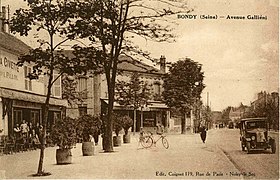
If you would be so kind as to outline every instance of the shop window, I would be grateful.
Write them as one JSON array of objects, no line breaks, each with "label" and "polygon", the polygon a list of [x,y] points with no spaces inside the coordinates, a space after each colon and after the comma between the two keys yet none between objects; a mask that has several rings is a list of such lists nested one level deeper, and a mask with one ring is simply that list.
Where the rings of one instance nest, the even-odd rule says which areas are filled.
[{"label": "shop window", "polygon": [[31,72],[31,68],[26,66],[24,66],[24,70],[25,84],[25,90],[33,91],[32,90],[32,81],[30,80],[29,75]]},{"label": "shop window", "polygon": [[20,125],[22,121],[22,110],[14,110],[13,119],[14,117],[14,127],[17,123],[18,124]]},{"label": "shop window", "polygon": [[40,116],[39,111],[31,111],[31,122],[34,126],[35,125],[38,123],[40,124]]},{"label": "shop window", "polygon": [[156,113],[152,111],[146,111],[148,112],[143,112],[143,126],[146,127],[154,127],[156,124]]}]

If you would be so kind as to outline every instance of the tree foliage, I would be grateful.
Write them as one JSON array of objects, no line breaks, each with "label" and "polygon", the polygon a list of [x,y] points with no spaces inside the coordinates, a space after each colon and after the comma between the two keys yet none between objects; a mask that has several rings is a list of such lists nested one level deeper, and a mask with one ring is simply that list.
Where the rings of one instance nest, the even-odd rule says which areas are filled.
[{"label": "tree foliage", "polygon": [[73,76],[66,75],[62,75],[62,85],[63,83],[62,92],[62,99],[66,99],[67,100],[69,105],[71,106],[77,104],[78,102],[82,102],[84,101],[83,97],[87,92],[86,90],[82,91],[77,91],[77,88],[78,84],[77,79]]},{"label": "tree foliage", "polygon": [[133,73],[131,77],[129,82],[123,81],[117,81],[116,86],[116,101],[120,103],[120,105],[129,106],[133,107],[133,109],[137,109],[143,106],[148,104],[148,100],[150,100],[151,96],[151,89],[150,85],[142,80],[140,80],[140,74],[138,73]]},{"label": "tree foliage", "polygon": [[77,124],[75,119],[68,117],[65,118],[57,120],[54,125],[52,129],[51,136],[51,138],[54,144],[56,144],[61,149],[69,149],[73,147],[75,145],[76,141],[76,128],[75,128]]},{"label": "tree foliage", "polygon": [[[84,62],[88,62],[94,67],[98,67],[98,69],[105,73],[108,87],[108,104],[107,119],[104,125],[104,144],[105,152],[109,152],[113,151],[112,138],[113,123],[112,119],[113,105],[115,94],[115,86],[117,70],[117,65],[122,62],[119,58],[120,54],[125,54],[129,56],[134,56],[138,55],[148,59],[152,59],[149,54],[138,47],[133,40],[135,37],[139,37],[158,42],[167,41],[174,41],[174,36],[169,22],[172,20],[167,18],[170,16],[184,11],[186,13],[190,11],[182,3],[172,0],[153,0],[149,1],[141,0],[85,0],[79,1],[77,13],[79,13],[76,23],[71,25],[72,27],[68,34],[69,39],[77,36],[84,38],[90,41],[90,45],[86,47],[76,47],[77,55],[80,52],[88,54],[83,60]],[[93,58],[95,62],[91,62]]]},{"label": "tree foliage", "polygon": [[84,142],[90,142],[90,135],[95,136],[93,135],[98,134],[101,128],[101,120],[99,116],[95,116],[87,114],[80,116],[77,120],[77,125],[76,123],[77,130],[82,134],[78,134],[82,136]]},{"label": "tree foliage", "polygon": [[171,65],[170,72],[165,76],[164,81],[163,87],[164,89],[163,94],[164,100],[169,107],[174,107],[180,111],[185,112],[191,109],[197,99],[200,99],[201,93],[205,86],[203,83],[204,75],[201,68],[201,65],[188,58],[184,60],[180,60],[176,62]]},{"label": "tree foliage", "polygon": [[192,109],[195,104],[200,97],[203,90],[205,86],[203,83],[204,75],[201,68],[201,64],[198,63],[188,58],[176,62],[171,64],[170,71],[165,77],[163,86],[164,90],[162,94],[165,102],[169,107],[177,109],[182,115],[182,133],[185,133],[185,114]]},{"label": "tree foliage", "polygon": [[266,100],[262,102],[257,103],[255,106],[251,106],[250,109],[250,113],[249,111],[246,115],[246,117],[266,117],[270,125],[270,127],[276,130],[279,130],[279,97],[278,93],[277,96],[273,96],[269,94],[266,94]]}]

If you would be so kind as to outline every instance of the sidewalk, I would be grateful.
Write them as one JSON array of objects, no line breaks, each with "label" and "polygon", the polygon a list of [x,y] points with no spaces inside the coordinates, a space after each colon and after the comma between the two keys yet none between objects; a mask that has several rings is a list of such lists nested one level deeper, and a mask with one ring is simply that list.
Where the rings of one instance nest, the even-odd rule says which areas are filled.
[{"label": "sidewalk", "polygon": [[[51,172],[52,176],[39,177],[47,179],[66,179],[70,178],[89,179],[120,179],[131,178],[135,179],[176,178],[200,178],[198,177],[184,177],[156,176],[156,172],[183,172],[188,171],[196,173],[196,171],[205,172],[209,171],[212,172],[218,170],[222,172],[237,171],[233,165],[224,156],[216,147],[201,143],[199,135],[166,135],[170,145],[170,149],[164,149],[160,141],[154,148],[144,149],[138,145],[138,137],[137,133],[135,136],[131,135],[131,143],[127,144],[123,144],[119,147],[114,147],[115,152],[111,153],[103,153],[101,146],[101,140],[96,148],[94,156],[82,156],[81,148],[81,144],[77,144],[76,148],[72,149],[72,164],[66,165],[56,165],[55,155],[56,147],[50,147],[45,150],[44,166],[45,172]],[[29,175],[36,173],[38,165],[40,150],[17,153],[18,154],[0,156],[0,179],[7,178],[19,178],[23,179],[34,178]],[[228,178],[224,176],[223,178]]]}]

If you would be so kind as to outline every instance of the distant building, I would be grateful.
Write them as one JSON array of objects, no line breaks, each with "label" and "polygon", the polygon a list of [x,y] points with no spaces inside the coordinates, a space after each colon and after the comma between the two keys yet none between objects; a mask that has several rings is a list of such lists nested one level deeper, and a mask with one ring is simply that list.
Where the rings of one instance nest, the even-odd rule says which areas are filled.
[{"label": "distant building", "polygon": [[250,107],[247,106],[242,104],[242,102],[239,107],[231,107],[229,114],[229,118],[232,122],[236,123],[237,122],[242,118],[245,117],[246,114],[250,111]]},{"label": "distant building", "polygon": [[273,92],[270,94],[265,91],[260,91],[262,92],[258,93],[257,98],[255,101],[251,102],[251,106],[254,111],[258,106],[264,106],[269,103],[274,103],[277,107],[279,103],[279,93],[277,92]]}]

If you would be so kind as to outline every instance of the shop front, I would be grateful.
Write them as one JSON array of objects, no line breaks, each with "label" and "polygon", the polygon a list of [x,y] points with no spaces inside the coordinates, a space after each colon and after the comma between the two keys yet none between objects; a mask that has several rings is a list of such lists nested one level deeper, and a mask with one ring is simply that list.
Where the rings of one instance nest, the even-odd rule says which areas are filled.
[{"label": "shop front", "polygon": [[[42,124],[43,110],[42,112],[43,105],[45,101],[45,96],[27,92],[16,90],[5,88],[0,88],[0,109],[1,119],[0,128],[1,132],[0,135],[13,135],[13,129],[16,124],[21,124],[24,119],[29,124],[31,123],[34,127],[37,123]],[[50,106],[48,116],[47,126],[47,130],[50,131],[53,123],[55,122],[55,120],[62,117],[64,112],[67,105],[67,101],[61,99],[55,98],[50,98]]]},{"label": "shop front", "polygon": [[[147,106],[140,108],[136,111],[136,132],[139,132],[142,126],[144,131],[154,131],[157,125],[160,125],[164,127],[167,132],[169,128],[170,113],[169,108],[163,103],[159,101],[155,101],[153,102],[149,102]],[[133,120],[134,114],[134,112],[132,107],[127,107],[123,106],[116,102],[114,102],[114,112],[118,113],[122,115],[127,115],[131,117]],[[106,115],[106,109],[108,104],[108,100],[106,99],[101,99],[101,112]],[[134,131],[133,129],[132,127],[132,131]]]}]

